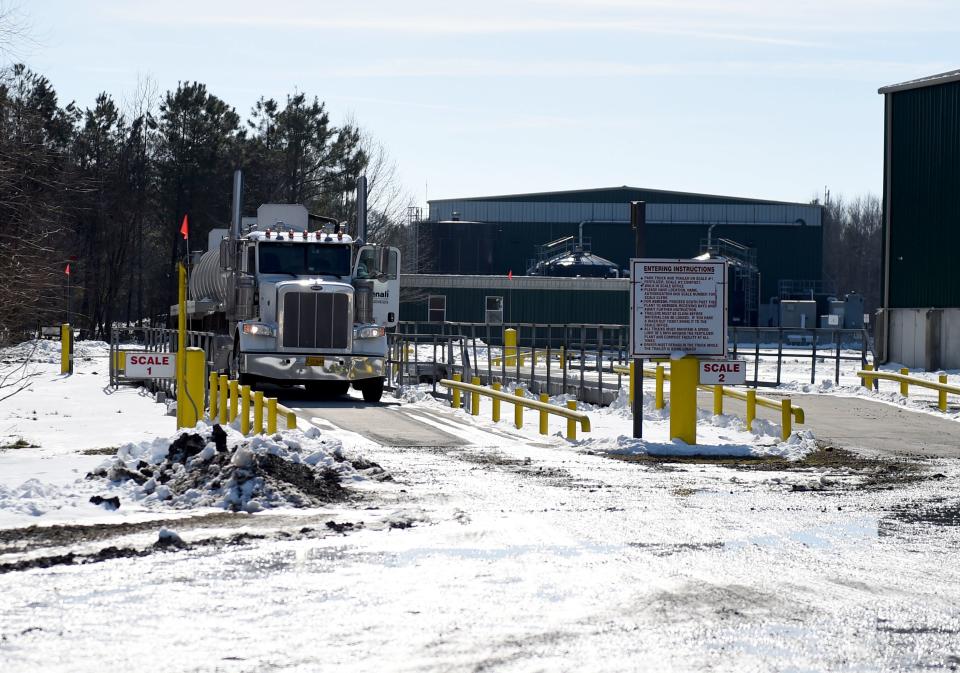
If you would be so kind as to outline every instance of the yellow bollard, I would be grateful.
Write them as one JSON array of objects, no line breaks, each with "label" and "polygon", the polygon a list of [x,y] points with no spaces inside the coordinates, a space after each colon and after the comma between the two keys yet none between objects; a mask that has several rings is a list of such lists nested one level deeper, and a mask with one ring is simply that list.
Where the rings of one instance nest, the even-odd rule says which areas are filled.
[{"label": "yellow bollard", "polygon": [[208,390],[209,402],[209,419],[211,423],[215,423],[218,415],[218,385],[219,377],[216,372],[211,372],[209,375],[209,386]]},{"label": "yellow bollard", "polygon": [[517,333],[515,329],[509,328],[504,331],[504,356],[506,359],[506,366],[516,366],[517,340]]},{"label": "yellow bollard", "polygon": [[[500,422],[500,400],[496,397],[492,397],[492,418],[493,422]],[[502,387],[499,382],[495,382],[491,385],[494,391],[500,391]]]},{"label": "yellow bollard", "polygon": [[[522,428],[523,422],[523,407],[518,403],[514,403],[515,421],[515,427],[519,429]],[[523,398],[524,396],[524,392],[522,388],[516,388],[514,395]]]},{"label": "yellow bollard", "polygon": [[224,425],[228,422],[228,413],[229,409],[228,404],[228,377],[222,374],[219,378],[218,395],[219,399],[218,404],[219,425]]},{"label": "yellow bollard", "polygon": [[185,352],[185,365],[186,375],[184,384],[181,388],[183,396],[177,400],[179,427],[193,428],[203,416],[204,396],[206,379],[205,374],[205,352],[199,348],[187,348]]},{"label": "yellow bollard", "polygon": [[782,438],[785,442],[789,438],[792,432],[792,420],[791,399],[782,399],[781,404],[782,430]]},{"label": "yellow bollard", "polygon": [[234,380],[230,380],[228,385],[229,389],[230,409],[229,418],[229,422],[233,422],[236,418],[238,414],[238,382]]},{"label": "yellow bollard", "polygon": [[[868,389],[872,389],[873,385],[873,377],[869,376],[862,376],[862,386]],[[864,365],[864,371],[873,371],[873,365],[866,364],[868,365]]]},{"label": "yellow bollard", "polygon": [[[451,408],[457,409],[461,407],[461,392],[458,388],[454,387],[451,391]],[[461,374],[453,374],[453,381],[458,382],[462,380]]]},{"label": "yellow bollard", "polygon": [[698,360],[688,356],[681,359],[671,360],[671,398],[670,421],[670,439],[680,439],[690,445],[696,445],[697,398],[696,400],[699,373]]},{"label": "yellow bollard", "polygon": [[254,415],[253,432],[260,435],[263,431],[263,391],[258,391],[254,393]]},{"label": "yellow bollard", "polygon": [[291,411],[286,413],[287,429],[297,429],[297,417],[295,413]]},{"label": "yellow bollard", "polygon": [[[567,418],[567,436],[568,440],[575,441],[577,438],[576,434],[577,432],[577,422],[571,418]],[[574,400],[568,400],[566,404],[567,408],[575,411],[578,403]]]},{"label": "yellow bollard", "polygon": [[566,360],[565,355],[565,347],[561,346],[559,350],[559,364],[561,371],[565,368],[565,364]]},{"label": "yellow bollard", "polygon": [[[480,405],[480,393],[473,391],[471,394],[471,415],[475,416],[479,415]],[[472,377],[471,384],[479,386],[481,381],[479,377]]]},{"label": "yellow bollard", "polygon": [[[539,410],[539,431],[541,435],[546,435],[549,431],[548,426],[549,416],[548,412],[544,410]],[[539,397],[540,401],[545,403],[549,403],[549,395],[546,393],[541,393]]]},{"label": "yellow bollard", "polygon": [[713,385],[713,413],[718,416],[723,414],[723,385]]},{"label": "yellow bollard", "polygon": [[[938,408],[943,412],[947,411],[947,392],[941,389],[938,393]],[[948,378],[946,374],[940,374],[938,378],[939,383],[943,384],[947,384]]]},{"label": "yellow bollard", "polygon": [[[904,397],[908,397],[909,393],[909,383],[903,380],[900,384],[900,394]],[[909,375],[909,368],[900,368],[900,375]]]},{"label": "yellow bollard", "polygon": [[251,388],[248,384],[241,387],[241,407],[240,411],[241,427],[242,434],[246,436],[250,431],[250,408]]},{"label": "yellow bollard", "polygon": [[628,396],[629,402],[632,406],[634,399],[635,365],[635,361],[631,360],[629,365],[628,386]]},{"label": "yellow bollard", "polygon": [[60,332],[61,340],[61,374],[72,374],[73,370],[73,360],[72,355],[73,349],[72,344],[73,334],[71,325],[68,323],[66,324],[61,324]]},{"label": "yellow bollard", "polygon": [[756,415],[756,392],[753,388],[747,391],[747,409],[746,418],[748,431],[752,431],[752,425]]},{"label": "yellow bollard", "polygon": [[524,353],[521,349],[517,348],[518,352],[519,365],[521,368],[525,366],[525,357]]},{"label": "yellow bollard", "polygon": [[276,432],[277,428],[277,399],[272,397],[267,399],[267,433],[272,434]]},{"label": "yellow bollard", "polygon": [[657,410],[661,410],[665,407],[664,394],[664,384],[665,376],[664,367],[661,365],[657,365],[655,372],[656,387],[655,396],[655,407]]}]

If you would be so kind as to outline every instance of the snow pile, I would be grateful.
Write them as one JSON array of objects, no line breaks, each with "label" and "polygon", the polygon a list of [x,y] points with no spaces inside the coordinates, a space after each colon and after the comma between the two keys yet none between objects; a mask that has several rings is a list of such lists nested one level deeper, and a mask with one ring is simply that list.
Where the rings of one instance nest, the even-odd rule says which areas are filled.
[{"label": "snow pile", "polygon": [[[683,456],[739,457],[755,458],[766,457],[779,457],[791,461],[800,460],[817,449],[816,439],[811,431],[799,431],[792,434],[787,440],[769,444],[725,442],[731,438],[721,436],[698,438],[698,444],[691,445],[677,438],[666,443],[623,436],[617,437],[613,446],[604,446],[603,450],[607,453],[618,455]],[[698,434],[704,434],[698,427]]]},{"label": "snow pile", "polygon": [[[52,364],[61,362],[61,344],[59,340],[47,340],[39,339],[28,341],[3,349],[0,358],[3,362],[9,363],[26,361]],[[109,344],[103,341],[76,341],[74,345],[74,360],[83,358],[106,357],[109,353]]]},{"label": "snow pile", "polygon": [[193,433],[183,433],[174,439],[160,439],[122,445],[114,457],[89,474],[87,478],[100,478],[128,487],[127,497],[145,506],[159,505],[177,508],[216,507],[237,511],[253,512],[281,506],[308,507],[342,499],[346,496],[342,482],[369,479],[386,480],[390,478],[378,465],[361,459],[349,460],[345,457],[339,440],[321,437],[321,432],[315,426],[306,431],[288,430],[269,436],[245,437],[233,429],[199,423]]}]

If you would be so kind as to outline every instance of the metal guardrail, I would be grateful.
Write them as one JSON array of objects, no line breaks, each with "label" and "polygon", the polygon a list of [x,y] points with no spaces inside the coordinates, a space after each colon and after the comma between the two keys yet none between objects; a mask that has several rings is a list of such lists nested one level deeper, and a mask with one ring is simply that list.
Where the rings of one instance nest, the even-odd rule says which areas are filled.
[{"label": "metal guardrail", "polygon": [[[801,407],[793,405],[790,398],[785,398],[778,401],[757,396],[755,388],[742,391],[720,385],[697,385],[698,389],[714,393],[713,413],[720,416],[723,412],[723,398],[728,397],[746,402],[747,408],[746,423],[748,431],[752,429],[753,422],[756,418],[756,407],[758,406],[781,412],[781,436],[784,441],[792,434],[792,424],[794,420],[799,424],[805,424],[805,413]],[[643,369],[644,374],[654,377],[656,382],[655,395],[655,409],[665,408],[663,381],[670,380],[670,374],[661,364],[654,369]],[[614,369],[630,377],[630,399],[632,403],[634,392],[634,374],[632,365],[628,367],[615,366]]]},{"label": "metal guardrail", "polygon": [[502,391],[499,383],[494,383],[492,389],[479,385],[479,378],[474,377],[473,383],[466,383],[456,379],[442,379],[439,384],[451,390],[451,407],[460,409],[460,392],[467,392],[471,394],[470,405],[471,415],[479,416],[481,395],[492,399],[491,409],[493,422],[498,422],[500,418],[500,401],[514,405],[515,418],[514,423],[516,428],[523,428],[523,408],[529,408],[539,411],[539,434],[548,434],[548,415],[560,416],[567,419],[567,437],[571,440],[576,440],[576,424],[579,423],[583,432],[590,432],[591,428],[590,420],[587,413],[576,411],[576,401],[570,400],[567,408],[549,403],[547,394],[542,392],[540,400],[526,399],[523,388],[516,388],[514,393],[510,394]]},{"label": "metal guardrail", "polygon": [[939,374],[937,383],[935,382],[909,375],[909,368],[901,368],[899,373],[877,371],[869,366],[856,373],[861,377],[863,385],[869,389],[879,388],[879,380],[897,381],[900,385],[900,394],[904,397],[909,397],[909,386],[915,386],[938,391],[938,407],[940,411],[947,411],[947,394],[960,395],[960,386],[949,385],[947,374]]}]

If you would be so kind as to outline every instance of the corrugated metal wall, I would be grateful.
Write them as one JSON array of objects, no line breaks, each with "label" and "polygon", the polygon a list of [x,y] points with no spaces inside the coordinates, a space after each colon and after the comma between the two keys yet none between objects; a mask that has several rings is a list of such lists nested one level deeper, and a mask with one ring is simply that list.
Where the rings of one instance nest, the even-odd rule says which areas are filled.
[{"label": "corrugated metal wall", "polygon": [[[456,214],[460,220],[493,223],[578,223],[582,221],[630,221],[630,203],[574,202],[510,202],[475,200],[436,200],[430,202],[430,221],[452,220]],[[652,203],[647,205],[647,223],[696,224],[768,225],[799,226],[800,221],[809,226],[821,226],[821,207],[808,205],[761,204],[673,203],[666,204]]]},{"label": "corrugated metal wall", "polygon": [[960,81],[891,93],[892,100],[888,151],[889,155],[887,205],[890,220],[889,243],[889,306],[895,308],[924,307],[960,307],[960,275],[951,260],[960,250]]}]

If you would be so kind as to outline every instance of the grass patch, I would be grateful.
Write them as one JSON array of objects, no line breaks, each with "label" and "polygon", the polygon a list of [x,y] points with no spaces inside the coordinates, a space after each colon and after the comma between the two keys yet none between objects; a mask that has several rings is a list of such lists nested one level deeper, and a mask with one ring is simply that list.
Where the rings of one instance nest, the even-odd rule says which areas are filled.
[{"label": "grass patch", "polygon": [[35,448],[39,448],[38,446],[33,444],[26,440],[21,437],[12,443],[5,445],[0,445],[0,450],[14,449]]},{"label": "grass patch", "polygon": [[81,455],[113,455],[117,453],[118,447],[104,447],[102,448],[86,449],[81,451]]}]

